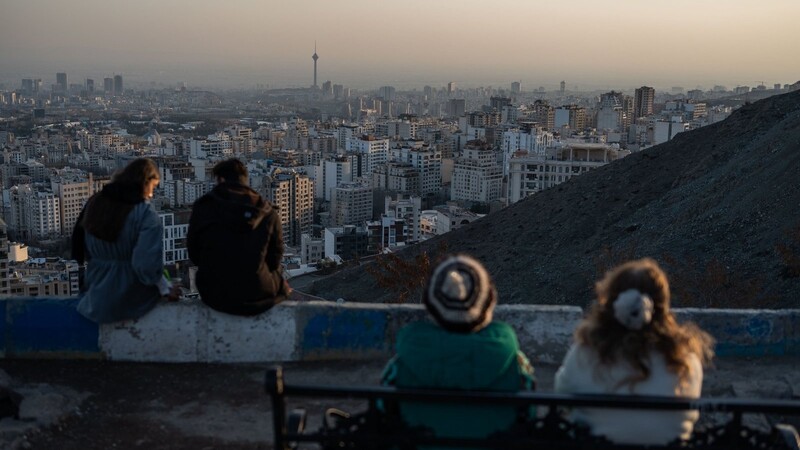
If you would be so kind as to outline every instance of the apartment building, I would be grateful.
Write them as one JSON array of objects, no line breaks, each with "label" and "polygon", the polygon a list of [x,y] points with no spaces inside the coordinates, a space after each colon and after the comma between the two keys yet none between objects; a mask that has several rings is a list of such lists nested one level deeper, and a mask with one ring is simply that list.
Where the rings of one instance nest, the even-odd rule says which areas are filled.
[{"label": "apartment building", "polygon": [[566,181],[573,177],[609,163],[628,155],[628,151],[604,144],[575,144],[557,148],[548,148],[544,154],[531,154],[522,150],[515,154],[510,163],[509,188],[508,198],[510,203],[515,203],[523,198]]},{"label": "apartment building", "polygon": [[331,157],[321,162],[317,169],[316,180],[315,186],[317,190],[315,193],[315,198],[322,198],[326,201],[330,201],[332,197],[332,191],[338,186],[343,183],[349,183],[353,181],[353,169],[351,159],[346,157],[338,156],[336,157]]},{"label": "apartment building", "polygon": [[51,190],[59,197],[61,228],[65,236],[71,236],[77,220],[86,202],[95,192],[99,191],[91,173],[85,174],[81,171],[74,171],[62,170],[59,174],[51,178]]},{"label": "apartment building", "polygon": [[287,170],[277,169],[271,176],[272,180],[267,189],[266,198],[277,206],[280,215],[284,242],[290,246],[300,246],[303,233],[310,234],[313,222],[314,202],[314,182],[306,175],[293,170]]},{"label": "apartment building", "polygon": [[371,254],[376,254],[380,252],[384,249],[394,248],[405,244],[408,234],[406,230],[407,226],[406,220],[392,216],[383,215],[379,220],[365,222],[368,233],[368,242],[367,251]]},{"label": "apartment building", "polygon": [[556,129],[567,127],[571,130],[576,131],[582,131],[587,125],[587,116],[585,107],[574,105],[567,105],[555,109],[554,121],[554,125]]},{"label": "apartment building", "polygon": [[164,265],[172,265],[189,261],[186,238],[188,234],[189,219],[191,214],[191,210],[187,209],[186,210],[169,212],[169,211],[158,212],[164,232],[163,237],[163,256],[162,260]]},{"label": "apartment building", "polygon": [[437,207],[433,210],[436,214],[435,219],[428,217],[428,223],[433,222],[435,226],[434,234],[439,235],[444,234],[457,229],[463,226],[478,220],[481,216],[471,211],[457,206],[448,205],[441,207]]},{"label": "apartment building", "polygon": [[205,139],[191,139],[189,142],[190,157],[195,158],[205,158],[209,157],[228,158],[233,156],[233,143],[229,135],[224,133],[216,133]]},{"label": "apartment building", "polygon": [[365,177],[369,177],[376,167],[387,162],[389,153],[389,138],[378,138],[373,135],[364,135],[359,138],[348,140],[348,152],[362,156],[357,159],[359,166],[354,168],[354,172],[356,176]]},{"label": "apartment building", "polygon": [[369,232],[364,226],[347,225],[342,227],[336,227],[326,228],[324,238],[325,244],[325,256],[328,257],[338,256],[345,261],[359,258],[371,254],[368,250],[369,242]]},{"label": "apartment building", "polygon": [[9,251],[8,232],[8,228],[4,220],[0,217],[0,297],[10,295],[9,263]]},{"label": "apartment building", "polygon": [[491,146],[484,141],[469,141],[465,147],[460,157],[456,158],[454,162],[451,186],[451,199],[455,201],[487,203],[501,198],[502,194],[503,169],[497,163],[497,157]]},{"label": "apartment building", "polygon": [[409,163],[395,162],[389,162],[375,168],[372,174],[372,188],[379,189],[407,194],[414,194],[419,195],[420,191],[420,174],[418,170]]},{"label": "apartment building", "polygon": [[405,220],[405,241],[417,242],[420,238],[420,218],[422,202],[420,196],[410,196],[408,197],[398,194],[396,198],[389,196],[385,196],[385,207],[384,216],[389,217],[401,218]]},{"label": "apartment building", "polygon": [[364,221],[371,220],[373,216],[372,212],[373,206],[372,188],[368,185],[357,183],[343,183],[332,190],[331,209],[331,216],[333,225],[337,226],[354,225],[362,224]]},{"label": "apartment building", "polygon": [[309,234],[303,233],[301,237],[300,255],[302,264],[312,264],[317,262],[324,258],[325,242],[323,238],[316,238]]},{"label": "apartment building", "polygon": [[647,86],[643,86],[636,89],[634,97],[634,112],[633,120],[637,119],[641,117],[646,117],[652,115],[654,111],[655,89]]},{"label": "apartment building", "polygon": [[528,127],[524,129],[514,128],[503,131],[500,147],[503,157],[503,175],[507,177],[510,167],[510,160],[513,154],[520,150],[526,151],[530,154],[539,154],[544,153],[545,149],[553,144],[554,138],[552,133],[537,127]]},{"label": "apartment building", "polygon": [[9,215],[7,225],[16,240],[39,240],[60,237],[62,229],[61,224],[60,201],[58,196],[51,192],[33,189],[30,185],[21,185],[12,187],[9,191],[10,202],[9,207]]}]

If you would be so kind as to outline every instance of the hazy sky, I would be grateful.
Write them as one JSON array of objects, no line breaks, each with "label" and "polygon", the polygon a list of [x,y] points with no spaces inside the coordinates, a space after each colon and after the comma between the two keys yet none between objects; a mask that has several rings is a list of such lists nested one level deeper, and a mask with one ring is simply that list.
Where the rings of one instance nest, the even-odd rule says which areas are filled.
[{"label": "hazy sky", "polygon": [[440,86],[450,80],[464,86],[489,85],[506,87],[513,80],[522,80],[524,90],[542,86],[554,88],[560,80],[567,80],[568,87],[627,88],[640,85],[702,87],[789,83],[800,80],[800,0],[457,0],[76,0],[0,0],[0,79],[17,88],[21,77],[41,77],[46,87],[55,82],[55,72],[66,71],[71,84],[89,77],[101,85],[103,77],[122,73],[128,85],[157,81],[172,85],[182,80],[192,85],[246,87],[261,83],[273,86],[307,86],[312,84],[312,56],[316,39],[319,58],[319,83],[327,80],[353,87],[375,87],[386,84],[404,87]]}]

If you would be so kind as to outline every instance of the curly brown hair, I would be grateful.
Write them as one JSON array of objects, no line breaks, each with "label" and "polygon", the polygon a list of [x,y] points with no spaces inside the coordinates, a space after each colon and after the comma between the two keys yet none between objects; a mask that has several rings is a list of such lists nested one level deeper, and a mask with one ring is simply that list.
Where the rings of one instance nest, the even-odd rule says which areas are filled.
[{"label": "curly brown hair", "polygon": [[[713,338],[693,323],[678,324],[670,310],[670,289],[666,274],[650,257],[625,263],[608,272],[595,286],[597,301],[588,315],[576,331],[575,338],[578,343],[594,349],[599,356],[601,364],[612,364],[621,359],[629,363],[640,374],[621,382],[632,385],[650,377],[649,353],[655,350],[663,355],[670,370],[677,375],[682,384],[688,379],[690,369],[687,360],[691,354],[695,354],[704,366],[708,365],[713,357]],[[613,303],[621,293],[633,288],[651,298],[653,305],[652,320],[639,330],[628,329],[615,318]]]}]

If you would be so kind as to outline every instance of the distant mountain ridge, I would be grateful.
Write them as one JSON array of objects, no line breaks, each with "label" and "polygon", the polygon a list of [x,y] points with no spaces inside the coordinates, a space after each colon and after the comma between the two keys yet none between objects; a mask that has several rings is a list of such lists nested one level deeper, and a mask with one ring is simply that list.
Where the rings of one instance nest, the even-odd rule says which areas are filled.
[{"label": "distant mountain ridge", "polygon": [[[634,154],[525,199],[462,228],[398,253],[408,258],[422,251],[435,253],[442,244],[451,252],[466,252],[482,260],[493,275],[502,303],[563,304],[586,305],[593,299],[592,284],[607,268],[632,257],[652,256],[667,268],[677,305],[729,307],[800,307],[800,278],[793,276],[776,248],[781,245],[800,254],[800,90],[745,105],[722,122],[677,135],[672,141]],[[391,301],[395,295],[377,286],[376,279],[360,266],[316,282],[309,292],[330,299],[344,298],[349,301]],[[798,239],[792,240],[787,231],[797,229]]]}]

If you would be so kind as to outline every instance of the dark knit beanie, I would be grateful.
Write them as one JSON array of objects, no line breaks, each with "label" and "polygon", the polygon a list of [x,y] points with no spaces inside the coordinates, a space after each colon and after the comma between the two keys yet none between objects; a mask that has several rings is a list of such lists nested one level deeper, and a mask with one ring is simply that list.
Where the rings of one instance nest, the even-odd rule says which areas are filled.
[{"label": "dark knit beanie", "polygon": [[497,299],[496,291],[490,276],[481,263],[471,257],[464,255],[456,255],[448,258],[436,267],[428,283],[423,298],[426,308],[440,326],[450,331],[468,333],[478,331],[488,325],[492,320],[493,312]]}]

